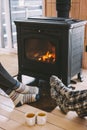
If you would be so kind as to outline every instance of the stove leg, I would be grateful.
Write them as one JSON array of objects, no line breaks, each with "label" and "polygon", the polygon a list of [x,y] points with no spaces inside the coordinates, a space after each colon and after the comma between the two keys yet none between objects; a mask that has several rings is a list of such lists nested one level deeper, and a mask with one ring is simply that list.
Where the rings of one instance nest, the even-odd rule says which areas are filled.
[{"label": "stove leg", "polygon": [[18,81],[22,82],[22,76],[19,72],[17,76]]},{"label": "stove leg", "polygon": [[83,77],[81,72],[78,73],[78,78],[80,82],[83,82]]}]

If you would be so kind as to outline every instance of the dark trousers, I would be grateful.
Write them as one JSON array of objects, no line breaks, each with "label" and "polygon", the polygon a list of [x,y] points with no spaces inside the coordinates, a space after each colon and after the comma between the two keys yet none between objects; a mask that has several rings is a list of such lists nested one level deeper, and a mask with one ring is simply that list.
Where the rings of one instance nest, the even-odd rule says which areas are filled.
[{"label": "dark trousers", "polygon": [[20,82],[14,79],[5,69],[0,62],[0,88],[4,90],[4,92],[7,92],[5,93],[10,94],[10,92],[14,89],[18,88],[20,84]]}]

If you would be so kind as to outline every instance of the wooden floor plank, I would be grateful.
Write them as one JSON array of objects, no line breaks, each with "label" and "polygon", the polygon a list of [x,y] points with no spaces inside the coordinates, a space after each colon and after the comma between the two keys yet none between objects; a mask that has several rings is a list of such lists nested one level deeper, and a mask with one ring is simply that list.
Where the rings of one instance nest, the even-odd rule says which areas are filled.
[{"label": "wooden floor plank", "polygon": [[14,105],[12,101],[9,97],[4,96],[0,94],[0,103],[1,103],[12,108],[14,108]]},{"label": "wooden floor plank", "polygon": [[[52,112],[53,116],[54,114],[56,119],[57,117],[58,122],[55,122],[55,119],[53,119],[50,117],[51,115],[51,113],[50,113],[48,114],[48,119],[49,117],[48,121],[55,124],[56,125],[60,124],[59,125],[59,127],[63,127],[62,126],[64,122],[64,126],[65,128],[65,124],[67,128],[67,125],[66,124],[71,124],[71,127],[73,123],[74,127],[77,127],[73,129],[77,129],[77,128],[81,127],[80,130],[82,127],[82,130],[84,130],[87,129],[87,119],[82,119],[77,117],[76,113],[73,112],[73,114],[72,112],[70,113],[68,114],[70,115],[65,115],[62,113],[61,113],[60,109],[59,111],[57,107],[56,110],[55,108]],[[27,106],[27,108],[25,104],[24,106],[20,108],[16,108],[19,109],[24,112],[27,111],[28,113],[29,109],[34,111],[38,111],[38,109],[31,107],[33,106]],[[68,130],[73,130],[69,128],[68,128],[65,129]],[[83,125],[85,128],[83,129]],[[71,114],[71,113],[72,113],[72,116]],[[50,114],[50,116],[49,115]]]},{"label": "wooden floor plank", "polygon": [[76,129],[81,130],[87,130],[87,126],[85,125],[79,124],[79,123],[68,120],[65,118],[63,118],[53,114],[49,114],[51,115],[48,115],[48,118],[49,122],[57,126],[66,130],[78,130]]},{"label": "wooden floor plank", "polygon": [[[87,130],[87,128],[85,124],[83,125],[79,123],[77,123],[67,119],[68,118],[60,117],[60,116],[49,113],[47,113],[48,120],[47,118],[48,125],[49,123],[52,124],[54,125],[52,126],[56,126],[56,127],[68,130],[78,130],[76,129],[83,130]],[[11,112],[7,110],[6,111],[6,107],[4,110],[4,106],[3,108],[1,104],[0,106],[0,111],[1,109],[0,114],[1,115],[7,117],[7,118],[16,122],[20,124],[25,124],[25,121],[24,116],[25,112],[27,112],[32,111],[37,113],[39,111],[43,111],[38,109],[37,109],[27,105],[22,106],[20,111],[20,108],[13,109]],[[28,109],[25,109],[26,108]]]},{"label": "wooden floor plank", "polygon": [[[30,127],[26,124],[20,124],[12,120],[9,121],[3,124],[3,128],[5,129],[6,127],[6,130],[50,130],[48,129],[53,130],[65,130],[60,128],[59,128],[48,123],[46,125],[42,126],[35,125],[35,126]],[[9,124],[10,124],[10,125],[9,126]]]},{"label": "wooden floor plank", "polygon": [[75,113],[77,112],[73,112],[71,111],[66,114],[66,115],[62,113],[60,109],[58,108],[60,107],[56,107],[51,113],[52,113],[57,116],[59,116],[63,118],[67,119],[71,121],[76,122],[83,125],[87,126],[87,117],[81,118],[79,118],[77,114]]},{"label": "wooden floor plank", "polygon": [[[8,118],[7,118],[3,116],[2,120],[3,118],[2,122],[0,119],[0,128],[1,126],[4,130],[6,127],[6,130],[28,130],[29,129],[29,125],[28,127],[27,124],[25,122],[24,115],[21,116],[21,113],[19,116],[19,112],[17,116],[17,113],[14,113],[13,118],[9,116]],[[31,127],[32,129],[33,130],[48,130],[48,128],[51,130],[64,130],[61,128],[59,128],[54,125],[51,124],[47,122],[46,125],[42,126],[38,126],[37,123],[35,126]]]},{"label": "wooden floor plank", "polygon": [[[14,106],[12,102],[8,97],[2,96],[0,94],[0,126],[1,130],[3,129],[10,130],[28,130],[29,126],[27,126],[26,122],[25,124],[25,120],[24,116],[26,112],[32,112],[32,111],[36,113],[40,111],[43,111],[39,109],[26,104],[20,107],[16,108]],[[45,126],[40,126],[36,125],[30,128],[33,130],[49,130],[47,129],[54,130],[78,130],[76,129],[83,130],[87,130],[87,118],[83,119],[77,117],[76,113],[72,113],[72,112],[66,115],[62,114],[58,107],[56,108],[51,112],[47,112],[47,122]]]},{"label": "wooden floor plank", "polygon": [[[42,111],[41,110],[31,107],[28,106],[30,105],[26,105],[19,107],[21,108],[13,108],[6,105],[8,104],[2,104],[2,102],[0,102],[0,128],[1,126],[4,130],[6,127],[6,130],[28,130],[29,126],[27,126],[27,123],[26,125],[24,115],[26,111],[21,111],[23,110],[25,110],[23,109],[27,107],[27,111],[32,111],[37,113],[38,111]],[[48,130],[48,128],[51,130],[63,130],[62,128],[58,128],[58,127],[48,122],[47,122],[45,126],[41,126],[35,125],[36,126],[32,127],[32,130],[38,130],[36,129],[41,130],[41,129],[44,130]],[[4,96],[3,99],[5,99]]]},{"label": "wooden floor plank", "polygon": [[[45,124],[47,125],[41,126],[37,125],[37,124],[34,126],[30,127],[25,123],[21,124],[16,122],[16,121],[11,120],[3,124],[2,122],[2,125],[3,129],[10,130],[29,130],[27,129],[36,130],[50,130],[48,129],[53,130],[65,130],[60,128],[59,128],[51,124],[47,123]],[[0,123],[0,125],[1,125],[1,124]]]}]

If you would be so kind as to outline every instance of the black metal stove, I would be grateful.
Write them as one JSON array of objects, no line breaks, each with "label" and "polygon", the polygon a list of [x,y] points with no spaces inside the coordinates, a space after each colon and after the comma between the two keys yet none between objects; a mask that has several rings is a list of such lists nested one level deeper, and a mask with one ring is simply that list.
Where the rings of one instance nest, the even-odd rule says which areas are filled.
[{"label": "black metal stove", "polygon": [[18,79],[21,80],[21,76],[24,74],[25,75],[32,76],[37,78],[50,79],[48,78],[52,75],[55,75],[62,79],[63,83],[66,85],[70,84],[70,81],[73,76],[77,74],[81,78],[82,58],[83,49],[84,43],[84,26],[86,22],[84,21],[72,19],[58,18],[54,17],[50,18],[46,17],[40,17],[36,18],[32,18],[21,20],[19,20],[15,21],[16,26],[17,30],[18,53],[18,60],[19,66]]}]

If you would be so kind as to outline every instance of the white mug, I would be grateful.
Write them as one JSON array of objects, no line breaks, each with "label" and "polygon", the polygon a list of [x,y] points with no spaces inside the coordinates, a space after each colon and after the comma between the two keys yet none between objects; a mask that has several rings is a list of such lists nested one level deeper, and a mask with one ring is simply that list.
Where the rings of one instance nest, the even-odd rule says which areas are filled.
[{"label": "white mug", "polygon": [[40,125],[45,125],[47,120],[47,114],[44,112],[38,112],[37,115],[37,124]]},{"label": "white mug", "polygon": [[31,126],[35,125],[36,121],[36,114],[32,112],[29,112],[25,114],[25,120],[28,125]]}]

